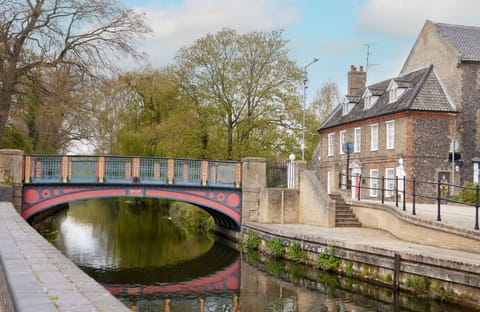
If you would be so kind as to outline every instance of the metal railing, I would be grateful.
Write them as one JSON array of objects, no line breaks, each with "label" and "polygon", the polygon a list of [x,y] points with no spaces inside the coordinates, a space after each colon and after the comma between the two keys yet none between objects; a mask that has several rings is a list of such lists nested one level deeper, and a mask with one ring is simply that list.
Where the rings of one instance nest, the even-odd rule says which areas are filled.
[{"label": "metal railing", "polygon": [[241,188],[242,176],[240,162],[166,158],[154,157],[104,156],[75,156],[53,155],[25,155],[24,160],[24,176],[23,180],[25,184],[46,183],[122,183],[163,184],[212,186]]},{"label": "metal railing", "polygon": [[[406,212],[406,206],[407,200],[412,206],[412,215],[416,215],[416,203],[428,203],[437,205],[437,211],[436,220],[441,222],[441,206],[450,203],[455,203],[473,207],[475,210],[474,230],[479,230],[479,215],[480,199],[479,195],[480,187],[478,183],[474,186],[456,185],[440,180],[435,182],[414,178],[408,179],[405,177],[386,178],[386,177],[353,176],[340,173],[340,189],[349,189],[354,193],[352,197],[359,201],[365,196],[370,199],[379,197],[383,205],[387,199],[395,202],[395,207],[402,206],[402,210]],[[472,195],[469,201],[460,200],[458,196],[449,196],[449,190],[456,189],[459,193],[464,192],[468,192]],[[364,192],[370,192],[367,196]]]},{"label": "metal railing", "polygon": [[288,184],[288,166],[289,160],[285,159],[281,159],[277,160],[271,160],[267,161],[266,166],[266,180],[267,187],[272,188],[287,188]]}]

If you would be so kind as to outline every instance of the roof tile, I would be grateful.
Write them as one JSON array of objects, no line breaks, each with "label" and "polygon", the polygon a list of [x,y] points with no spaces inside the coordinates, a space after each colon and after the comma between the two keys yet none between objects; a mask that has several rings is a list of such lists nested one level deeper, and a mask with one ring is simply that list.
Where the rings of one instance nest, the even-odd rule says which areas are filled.
[{"label": "roof tile", "polygon": [[[409,110],[424,111],[447,112],[457,112],[456,108],[449,98],[433,69],[433,65],[419,69],[393,78],[396,81],[401,81],[402,86],[410,86],[401,95],[396,102],[389,103],[389,94],[386,90],[389,84],[392,79],[388,79],[378,83],[366,87],[370,90],[376,90],[375,93],[382,94],[371,108],[364,109],[364,102],[363,98],[352,108],[348,114],[344,115],[340,104],[325,120],[320,126],[319,130],[325,129],[340,125],[395,113]],[[365,89],[361,89],[358,94],[363,94]]]}]

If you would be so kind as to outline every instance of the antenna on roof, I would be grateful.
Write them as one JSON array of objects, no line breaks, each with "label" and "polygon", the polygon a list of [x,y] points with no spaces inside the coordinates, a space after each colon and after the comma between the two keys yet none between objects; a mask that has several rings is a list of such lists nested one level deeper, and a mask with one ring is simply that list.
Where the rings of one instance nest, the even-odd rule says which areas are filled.
[{"label": "antenna on roof", "polygon": [[369,63],[370,55],[370,47],[376,44],[377,43],[366,43],[365,46],[367,46],[366,61],[366,66],[365,71],[368,73],[370,67],[372,66],[379,65],[377,64],[373,64]]}]

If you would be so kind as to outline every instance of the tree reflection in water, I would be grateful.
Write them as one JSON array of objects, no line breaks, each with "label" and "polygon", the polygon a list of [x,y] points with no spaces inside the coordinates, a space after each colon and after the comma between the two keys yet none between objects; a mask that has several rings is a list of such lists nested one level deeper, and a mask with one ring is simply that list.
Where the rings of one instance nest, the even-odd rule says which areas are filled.
[{"label": "tree reflection in water", "polygon": [[124,200],[101,199],[71,203],[69,208],[46,220],[35,228],[88,274],[101,283],[130,308],[139,311],[298,311],[469,311],[460,307],[420,298],[403,293],[395,294],[391,289],[379,287],[347,278],[322,272],[315,268],[307,268],[285,262],[266,259],[256,254],[246,254],[242,260],[238,251],[215,241],[214,237],[203,234],[187,232],[169,218],[169,209],[154,201],[126,205]]}]

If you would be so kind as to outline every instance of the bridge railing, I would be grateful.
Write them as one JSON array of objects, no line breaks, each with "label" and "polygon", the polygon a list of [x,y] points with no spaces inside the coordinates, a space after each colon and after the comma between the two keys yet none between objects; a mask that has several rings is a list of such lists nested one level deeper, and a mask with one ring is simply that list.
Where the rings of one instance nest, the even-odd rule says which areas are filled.
[{"label": "bridge railing", "polygon": [[28,184],[43,183],[75,183],[136,184],[193,185],[198,186],[241,187],[241,163],[237,162],[187,159],[178,159],[154,157],[106,156],[80,156],[50,155],[25,155],[24,160],[24,183]]}]

